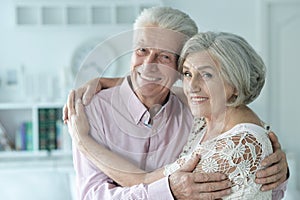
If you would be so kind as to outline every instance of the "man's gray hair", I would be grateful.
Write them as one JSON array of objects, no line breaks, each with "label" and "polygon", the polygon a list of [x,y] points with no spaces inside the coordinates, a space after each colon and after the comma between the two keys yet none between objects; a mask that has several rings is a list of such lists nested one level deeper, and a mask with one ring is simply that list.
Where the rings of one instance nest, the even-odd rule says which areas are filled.
[{"label": "man's gray hair", "polygon": [[160,28],[163,28],[179,32],[185,35],[189,38],[196,34],[198,30],[196,23],[190,18],[190,16],[180,10],[168,7],[153,7],[145,9],[141,12],[141,13],[137,18],[134,24],[134,29],[142,28],[146,26],[153,25],[154,25]]},{"label": "man's gray hair", "polygon": [[265,82],[266,67],[262,59],[245,39],[235,34],[222,32],[206,32],[204,33],[199,33],[190,39],[183,48],[179,63],[180,71],[182,67],[182,65],[189,54],[203,51],[207,51],[212,58],[212,59],[216,61],[216,65],[220,67],[220,73],[224,80],[236,89],[238,94],[232,102],[228,102],[228,106],[238,106],[242,104],[249,104],[259,96]]}]

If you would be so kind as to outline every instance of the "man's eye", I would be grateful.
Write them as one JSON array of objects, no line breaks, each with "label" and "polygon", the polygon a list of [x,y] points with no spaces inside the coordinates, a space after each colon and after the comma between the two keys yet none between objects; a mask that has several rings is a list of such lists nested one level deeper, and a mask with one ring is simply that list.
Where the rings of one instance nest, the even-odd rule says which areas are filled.
[{"label": "man's eye", "polygon": [[136,51],[137,55],[141,55],[139,56],[144,55],[146,54],[146,49],[144,48],[138,48]]},{"label": "man's eye", "polygon": [[171,60],[170,56],[166,55],[159,55],[159,58],[162,63],[170,63],[171,61]]},{"label": "man's eye", "polygon": [[162,55],[162,58],[166,59],[170,59],[171,58],[167,55]]}]

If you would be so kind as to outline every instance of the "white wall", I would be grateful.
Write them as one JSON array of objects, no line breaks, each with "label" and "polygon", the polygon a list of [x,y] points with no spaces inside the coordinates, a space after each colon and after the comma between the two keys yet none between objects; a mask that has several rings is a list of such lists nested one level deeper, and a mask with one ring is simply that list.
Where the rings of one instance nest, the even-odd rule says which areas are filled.
[{"label": "white wall", "polygon": [[[50,76],[57,76],[62,68],[70,67],[72,55],[76,48],[90,38],[102,38],[104,39],[121,31],[130,29],[132,27],[112,27],[106,28],[86,26],[79,27],[61,26],[48,27],[42,26],[30,27],[19,27],[15,25],[14,1],[10,0],[5,0],[1,2],[0,13],[0,31],[1,35],[0,40],[0,69],[13,68],[17,69],[21,66],[25,66],[27,73],[32,74],[46,73]],[[259,14],[257,7],[257,1],[249,0],[244,1],[234,0],[219,1],[217,0],[191,0],[187,1],[177,0],[164,0],[163,4],[186,11],[196,21],[200,31],[208,30],[229,31],[242,35],[259,51],[260,46],[259,42],[260,38],[259,31],[259,26],[256,22]],[[266,119],[263,101],[260,103],[254,103],[254,107],[258,107],[258,111],[262,117]],[[13,94],[7,93],[7,98]],[[257,102],[263,98],[262,94]]]},{"label": "white wall", "polygon": [[[132,26],[119,26],[113,27],[109,26],[105,27],[92,27],[91,25],[73,26],[62,25],[46,26],[37,25],[29,26],[17,26],[15,20],[15,13],[14,6],[17,1],[9,0],[1,1],[0,12],[0,79],[4,77],[5,69],[18,69],[22,66],[25,66],[26,73],[36,75],[42,77],[42,80],[38,80],[40,85],[47,84],[47,77],[51,76],[58,77],[61,69],[70,67],[72,56],[77,47],[78,47],[88,40],[95,39],[103,40],[110,36],[125,30],[129,30]],[[0,100],[12,100],[10,96],[18,98],[18,96],[7,91],[13,91],[17,93],[18,89],[13,90],[2,88],[0,83],[0,92],[5,92],[7,95],[0,95]],[[38,1],[22,1],[25,2],[40,2]]]}]

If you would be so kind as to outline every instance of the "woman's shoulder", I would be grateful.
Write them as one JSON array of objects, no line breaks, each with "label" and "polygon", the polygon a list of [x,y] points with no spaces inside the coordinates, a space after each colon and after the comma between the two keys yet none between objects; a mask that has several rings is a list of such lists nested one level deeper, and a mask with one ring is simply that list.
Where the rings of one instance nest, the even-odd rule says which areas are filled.
[{"label": "woman's shoulder", "polygon": [[241,123],[236,125],[231,129],[217,138],[216,144],[231,144],[233,148],[234,147],[238,148],[243,147],[251,147],[255,148],[258,147],[262,149],[263,153],[263,157],[272,153],[272,145],[268,135],[268,130],[263,127],[256,124],[250,123]]}]

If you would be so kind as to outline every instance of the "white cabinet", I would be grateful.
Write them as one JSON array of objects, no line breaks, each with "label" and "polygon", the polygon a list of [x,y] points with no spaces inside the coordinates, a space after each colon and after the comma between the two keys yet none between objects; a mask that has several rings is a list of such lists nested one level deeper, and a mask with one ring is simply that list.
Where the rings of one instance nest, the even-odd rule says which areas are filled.
[{"label": "white cabinet", "polygon": [[55,138],[58,143],[58,136],[61,144],[56,143],[56,149],[45,149],[41,150],[41,117],[38,113],[45,111],[62,110],[63,103],[59,102],[55,103],[0,103],[0,121],[10,140],[16,145],[17,135],[19,134],[22,124],[27,123],[32,123],[32,129],[31,138],[32,145],[31,149],[4,151],[0,151],[0,179],[2,180],[0,184],[1,190],[0,199],[26,199],[37,200],[41,199],[76,200],[75,179],[75,174],[72,160],[71,139],[67,131],[67,126],[62,124],[61,115],[55,120],[60,122],[56,122],[56,127]]},{"label": "white cabinet", "polygon": [[[63,103],[59,102],[55,103],[0,103],[0,122],[4,128],[8,137],[13,143],[15,147],[14,152],[19,155],[23,152],[35,154],[39,152],[56,151],[63,153],[70,154],[71,150],[71,139],[67,131],[67,127],[62,123],[62,111]],[[31,130],[24,130],[22,126],[30,124],[29,129]],[[45,115],[45,112],[54,112],[55,116]],[[2,154],[8,153],[1,151],[0,158]],[[8,155],[14,155],[11,151]],[[44,146],[41,145],[44,141]]]}]

